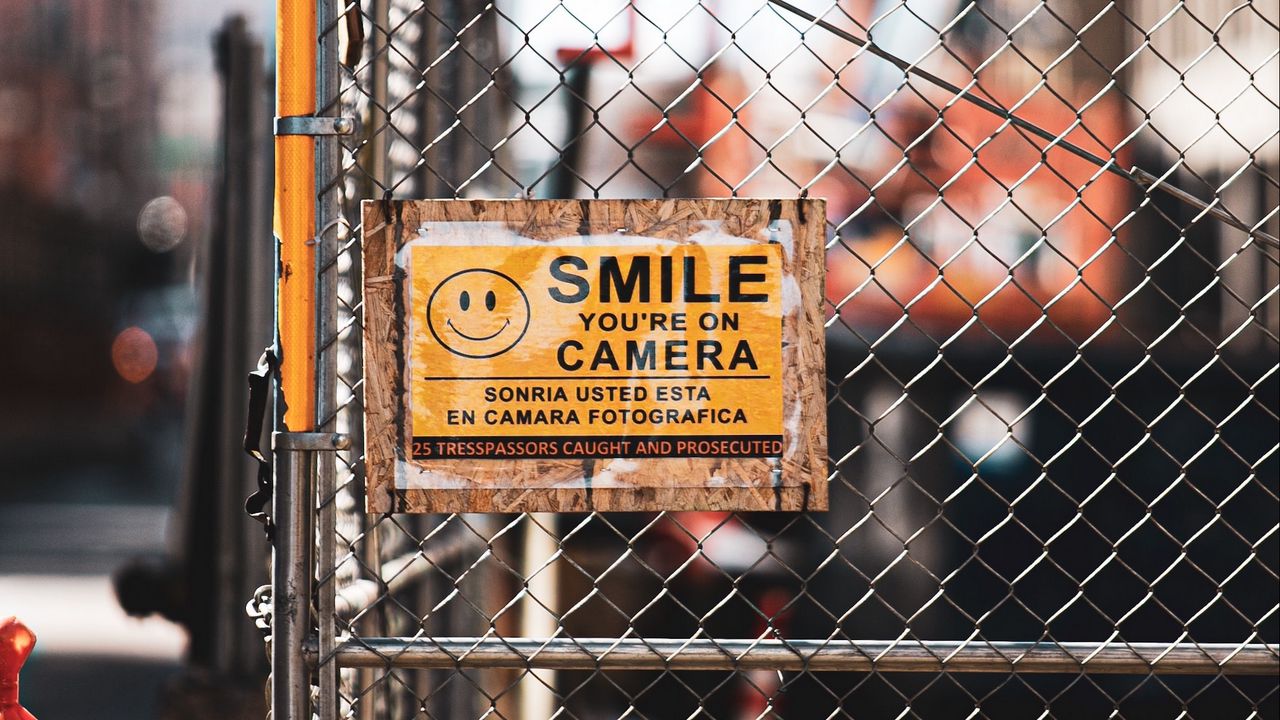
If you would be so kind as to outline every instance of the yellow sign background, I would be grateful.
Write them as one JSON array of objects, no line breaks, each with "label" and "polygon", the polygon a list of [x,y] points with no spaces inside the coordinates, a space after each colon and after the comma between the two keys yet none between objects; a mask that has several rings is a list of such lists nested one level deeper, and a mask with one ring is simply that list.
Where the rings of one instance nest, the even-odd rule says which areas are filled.
[{"label": "yellow sign background", "polygon": [[782,254],[777,244],[656,244],[649,245],[585,246],[537,245],[483,246],[414,245],[410,247],[409,359],[412,459],[512,457],[769,457],[782,453]]}]

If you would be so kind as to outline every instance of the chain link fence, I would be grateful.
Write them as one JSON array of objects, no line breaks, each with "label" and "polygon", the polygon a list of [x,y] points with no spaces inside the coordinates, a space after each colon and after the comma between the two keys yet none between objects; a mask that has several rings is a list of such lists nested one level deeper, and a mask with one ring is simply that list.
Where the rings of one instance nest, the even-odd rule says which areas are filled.
[{"label": "chain link fence", "polygon": [[320,3],[320,114],[356,117],[356,134],[326,141],[317,176],[320,259],[320,428],[361,438],[360,198],[817,196],[828,198],[827,302],[830,512],[366,516],[360,447],[318,461],[316,713],[322,718],[524,718],[1277,717],[1278,567],[1278,220],[1280,160],[1276,2],[864,0],[837,4],[761,2],[354,0]]}]

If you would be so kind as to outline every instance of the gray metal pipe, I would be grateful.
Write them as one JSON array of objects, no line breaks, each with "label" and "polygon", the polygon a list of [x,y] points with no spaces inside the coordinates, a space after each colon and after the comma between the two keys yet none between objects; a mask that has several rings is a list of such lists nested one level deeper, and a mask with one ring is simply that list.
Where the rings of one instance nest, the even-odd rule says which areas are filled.
[{"label": "gray metal pipe", "polygon": [[439,542],[432,542],[429,548],[420,548],[382,563],[381,572],[382,582],[365,579],[358,579],[337,590],[335,609],[337,617],[350,621],[357,615],[367,610],[392,594],[408,588],[421,581],[441,565],[461,557],[469,550],[478,552],[485,545],[482,539],[472,532],[456,533]]},{"label": "gray metal pipe", "polygon": [[[342,226],[341,187],[343,179],[340,138],[330,135],[316,139],[315,187],[317,192],[314,223],[317,230],[317,285],[316,428],[332,434],[337,428],[338,335],[340,331],[337,294],[339,281],[338,262]],[[330,653],[335,649],[337,628],[334,620],[334,594],[337,581],[334,570],[336,553],[336,458],[333,452],[315,453],[318,507],[317,568],[317,605],[319,642],[323,652]],[[337,25],[341,15],[336,0],[316,0],[316,15],[319,34],[317,49],[316,106],[318,115],[341,116]],[[316,708],[318,718],[336,718],[339,713],[337,668],[328,665],[317,669],[318,694]]]},{"label": "gray metal pipe", "polygon": [[[1280,671],[1280,651],[1275,644],[1117,643],[1066,642],[1062,643],[945,641],[752,640],[559,638],[488,638],[376,638],[346,641],[338,647],[336,660],[343,667],[464,668],[544,668],[590,670],[733,670],[774,669],[788,671],[1062,673],[1203,675],[1274,675]],[[315,663],[315,647],[310,647],[309,662]]]},{"label": "gray metal pipe", "polygon": [[314,506],[311,493],[311,452],[285,449],[281,441],[283,433],[275,433],[273,437],[275,482],[272,516],[275,524],[272,561],[271,684],[272,717],[276,720],[298,720],[311,717],[310,702],[310,666],[304,654],[304,648],[312,647],[310,609],[312,585],[312,552],[314,536]]}]

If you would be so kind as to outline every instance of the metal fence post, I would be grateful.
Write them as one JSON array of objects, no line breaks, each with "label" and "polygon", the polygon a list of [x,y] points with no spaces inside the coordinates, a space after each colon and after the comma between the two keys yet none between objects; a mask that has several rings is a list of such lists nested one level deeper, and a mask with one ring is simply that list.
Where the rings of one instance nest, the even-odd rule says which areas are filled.
[{"label": "metal fence post", "polygon": [[[340,331],[337,324],[338,246],[342,230],[340,145],[336,136],[316,138],[315,188],[316,192],[315,225],[317,229],[316,380],[316,428],[322,431],[336,431],[337,337]],[[335,528],[336,459],[332,453],[319,453],[316,458],[317,520],[320,530],[316,538],[317,611],[322,621],[318,625],[319,650],[323,658],[334,652],[336,625],[328,619],[334,616],[335,580],[333,573],[336,541]],[[316,108],[321,116],[340,116],[337,23],[341,16],[333,0],[315,0],[318,36],[316,84]],[[321,720],[337,717],[337,663],[322,663],[318,669],[316,711]]]},{"label": "metal fence post", "polygon": [[273,510],[275,524],[272,566],[272,654],[271,705],[273,720],[311,719],[311,674],[316,637],[312,615],[316,578],[315,551],[317,505],[315,482],[318,458],[350,447],[349,438],[343,434],[311,432],[276,432],[273,436],[276,482]]},{"label": "metal fence post", "polygon": [[314,535],[312,491],[312,465],[314,454],[293,448],[287,441],[290,433],[274,433],[273,440],[276,481],[273,515],[276,524],[272,565],[272,657],[271,704],[273,720],[293,720],[310,717],[309,702],[310,683],[304,657],[304,645],[311,628],[311,598],[313,578],[312,549]]}]

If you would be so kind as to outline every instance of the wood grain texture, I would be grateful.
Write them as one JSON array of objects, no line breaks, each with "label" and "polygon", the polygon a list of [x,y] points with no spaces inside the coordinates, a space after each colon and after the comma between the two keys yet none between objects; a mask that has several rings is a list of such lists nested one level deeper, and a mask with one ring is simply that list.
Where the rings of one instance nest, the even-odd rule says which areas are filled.
[{"label": "wood grain texture", "polygon": [[[826,385],[823,317],[825,200],[701,199],[697,200],[543,200],[364,201],[363,209],[365,422],[369,512],[454,512],[720,510],[824,510],[827,506]],[[397,251],[414,238],[423,223],[497,222],[528,241],[551,242],[574,237],[631,235],[683,242],[712,225],[747,244],[769,242],[768,226],[773,219],[790,223],[794,251],[783,253],[784,274],[794,277],[801,301],[782,318],[784,417],[798,418],[798,422],[784,422],[784,449],[779,482],[775,459],[685,458],[631,460],[409,460],[409,372],[405,334],[406,280],[395,260]],[[475,244],[509,242],[502,234],[476,233]],[[397,489],[397,477],[413,476],[410,489]],[[592,486],[591,479],[606,479],[626,487]],[[433,478],[447,478],[449,487],[431,487]],[[729,477],[735,486],[712,480]]]}]

